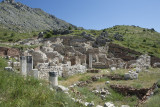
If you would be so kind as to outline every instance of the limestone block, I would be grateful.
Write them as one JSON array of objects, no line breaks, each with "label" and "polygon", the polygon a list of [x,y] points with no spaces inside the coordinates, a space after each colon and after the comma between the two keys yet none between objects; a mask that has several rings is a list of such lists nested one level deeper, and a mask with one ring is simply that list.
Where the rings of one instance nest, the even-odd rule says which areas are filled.
[{"label": "limestone block", "polygon": [[139,68],[135,68],[136,73],[139,73],[143,71]]},{"label": "limestone block", "polygon": [[58,85],[57,87],[57,91],[59,91],[68,92],[69,90],[69,89],[61,85]]},{"label": "limestone block", "polygon": [[111,71],[116,71],[116,67],[111,67]]},{"label": "limestone block", "polygon": [[127,80],[131,78],[131,77],[130,73],[125,73],[124,78]]},{"label": "limestone block", "polygon": [[29,52],[33,57],[33,61],[35,66],[37,63],[45,63],[43,62],[47,61],[47,57],[46,54],[39,50],[40,51],[31,51]]},{"label": "limestone block", "polygon": [[113,103],[111,102],[106,102],[104,105],[104,107],[115,107]]},{"label": "limestone block", "polygon": [[5,70],[8,71],[13,71],[13,68],[11,67],[5,67]]}]

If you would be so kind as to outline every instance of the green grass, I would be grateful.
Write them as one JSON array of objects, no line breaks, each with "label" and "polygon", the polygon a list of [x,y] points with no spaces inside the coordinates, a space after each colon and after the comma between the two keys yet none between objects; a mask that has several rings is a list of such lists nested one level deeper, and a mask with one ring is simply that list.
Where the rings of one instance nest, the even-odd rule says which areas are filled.
[{"label": "green grass", "polygon": [[77,87],[77,89],[80,93],[86,97],[85,99],[84,97],[84,101],[85,101],[89,102],[94,101],[95,104],[98,105],[96,104],[101,104],[103,102],[100,97],[96,95],[89,90],[89,88],[85,87]]},{"label": "green grass", "polygon": [[159,93],[151,97],[146,103],[147,104],[142,105],[142,107],[159,107],[160,105],[160,91]]},{"label": "green grass", "polygon": [[30,32],[22,33],[18,32],[3,28],[1,24],[0,27],[0,41],[5,42],[14,42],[29,38],[31,38],[37,36],[39,32],[38,31],[36,32]]},{"label": "green grass", "polygon": [[91,76],[90,75],[86,75],[82,77],[78,80],[81,81],[86,81],[91,79]]},{"label": "green grass", "polygon": [[157,32],[152,29],[147,29],[135,26],[130,26],[120,25],[122,26],[118,25],[120,26],[115,26],[111,28],[106,29],[109,34],[110,38],[113,38],[113,35],[117,33],[118,33],[124,36],[124,41],[120,41],[114,40],[114,43],[118,44],[125,47],[138,51],[142,53],[148,53],[149,55],[153,55],[159,57],[160,57],[160,42],[159,44],[160,38],[160,33]]},{"label": "green grass", "polygon": [[27,77],[25,78],[15,73],[8,72],[3,70],[6,65],[6,63],[5,59],[0,58],[0,107],[37,107],[41,106],[46,107],[78,107],[81,105],[77,105],[79,104],[73,102],[67,95],[62,92],[51,91],[48,86],[48,84],[44,81],[35,79],[31,77]]},{"label": "green grass", "polygon": [[122,105],[128,105],[132,107],[136,105],[138,101],[138,98],[135,96],[125,96],[109,88],[109,93],[110,91],[111,95],[108,95],[105,100],[105,101],[109,102],[110,101],[114,103],[114,104],[119,106]]}]

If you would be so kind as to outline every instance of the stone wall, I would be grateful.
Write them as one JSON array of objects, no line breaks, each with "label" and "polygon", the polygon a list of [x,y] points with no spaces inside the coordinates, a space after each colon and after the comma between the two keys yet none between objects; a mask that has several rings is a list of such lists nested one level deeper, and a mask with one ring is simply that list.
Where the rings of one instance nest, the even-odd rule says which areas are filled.
[{"label": "stone wall", "polygon": [[[116,44],[110,43],[109,46],[109,52],[113,54],[114,56],[114,57],[123,59],[124,61],[128,61],[128,63],[130,63],[137,60],[138,59],[141,54],[142,56],[142,53],[138,52],[135,51],[128,48],[125,48]],[[153,56],[151,56],[151,65],[152,67],[154,63],[160,62],[160,58]]]},{"label": "stone wall", "polygon": [[19,50],[14,48],[12,48],[0,47],[0,56],[5,56],[18,57],[20,54]]},{"label": "stone wall", "polygon": [[109,46],[109,52],[111,52],[114,56],[114,57],[123,59],[125,61],[136,60],[138,57],[139,56],[142,54],[139,52],[137,52],[128,48],[123,47],[116,44],[110,43]]}]

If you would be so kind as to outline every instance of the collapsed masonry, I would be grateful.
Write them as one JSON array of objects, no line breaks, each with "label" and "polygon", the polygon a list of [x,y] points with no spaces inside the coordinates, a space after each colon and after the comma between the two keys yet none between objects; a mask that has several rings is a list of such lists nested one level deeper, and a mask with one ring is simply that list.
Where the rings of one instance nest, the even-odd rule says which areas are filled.
[{"label": "collapsed masonry", "polygon": [[89,41],[83,38],[67,37],[61,37],[59,38],[55,38],[48,40],[43,40],[42,42],[44,45],[33,50],[33,49],[25,51],[23,54],[24,56],[31,55],[33,58],[33,67],[39,71],[39,78],[48,80],[49,75],[48,72],[53,71],[59,72],[58,73],[58,75],[64,77],[70,76],[79,73],[85,73],[87,70],[88,67],[90,69],[95,68],[107,68],[111,66],[109,65],[116,65],[116,67],[120,68],[124,68],[124,61],[118,58],[107,58],[108,48],[108,46],[107,45],[103,46],[97,48],[93,47],[93,41]]},{"label": "collapsed masonry", "polygon": [[109,68],[113,67],[118,68],[127,68],[127,66],[132,67],[136,67],[135,66],[142,69],[150,67],[151,58],[147,55],[143,55],[141,56],[136,60],[132,60],[127,62],[123,60],[120,58],[111,57],[110,53],[108,52],[109,46],[107,43],[103,46],[95,46],[95,42],[93,41],[88,41],[87,39],[79,37],[67,36],[69,37],[62,36],[61,37],[57,37],[48,39],[43,39],[37,40],[43,44],[44,45],[35,49],[31,49],[24,52],[23,54],[24,56],[31,55],[33,58],[33,67],[39,71],[39,78],[48,80],[49,75],[48,72],[53,71],[59,72],[58,73],[58,75],[64,77],[70,76],[79,73],[84,73],[87,71],[87,67],[88,69],[97,68]]}]

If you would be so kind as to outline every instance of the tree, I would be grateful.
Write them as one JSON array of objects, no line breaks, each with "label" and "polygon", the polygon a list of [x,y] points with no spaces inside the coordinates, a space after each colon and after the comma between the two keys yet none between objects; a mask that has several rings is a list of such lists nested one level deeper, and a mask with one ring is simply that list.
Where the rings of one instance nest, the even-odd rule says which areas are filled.
[{"label": "tree", "polygon": [[11,37],[14,37],[15,35],[15,33],[11,33]]},{"label": "tree", "polygon": [[72,26],[69,26],[68,30],[72,30]]},{"label": "tree", "polygon": [[7,36],[9,34],[6,32],[2,35]]}]

